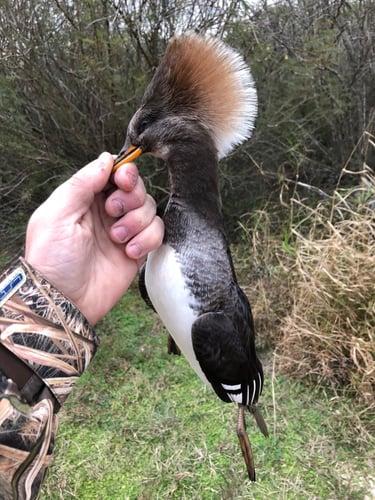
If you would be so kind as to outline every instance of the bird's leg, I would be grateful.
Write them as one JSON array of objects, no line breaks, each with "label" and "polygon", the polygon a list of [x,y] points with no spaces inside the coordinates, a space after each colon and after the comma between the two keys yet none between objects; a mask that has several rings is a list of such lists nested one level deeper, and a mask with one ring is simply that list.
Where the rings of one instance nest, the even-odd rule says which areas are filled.
[{"label": "bird's leg", "polygon": [[242,453],[246,464],[249,478],[251,481],[255,481],[255,469],[253,456],[250,441],[246,430],[245,415],[245,406],[239,403],[238,407],[238,411],[237,434],[240,444]]},{"label": "bird's leg", "polygon": [[171,335],[168,335],[168,354],[170,354],[181,355],[181,351],[179,348]]},{"label": "bird's leg", "polygon": [[254,417],[257,424],[260,430],[265,437],[269,437],[268,429],[265,421],[261,413],[256,405],[248,405],[247,407],[249,411]]}]

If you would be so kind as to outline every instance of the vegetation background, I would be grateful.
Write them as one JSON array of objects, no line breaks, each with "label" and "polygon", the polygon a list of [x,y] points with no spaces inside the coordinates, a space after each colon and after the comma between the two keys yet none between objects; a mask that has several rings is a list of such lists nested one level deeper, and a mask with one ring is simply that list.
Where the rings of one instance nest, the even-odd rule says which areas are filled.
[{"label": "vegetation background", "polygon": [[[45,491],[45,498],[368,498],[374,497],[374,431],[375,223],[374,141],[375,95],[375,2],[371,0],[296,0],[264,1],[220,0],[2,0],[0,7],[0,241],[0,259],[3,264],[22,248],[25,228],[29,215],[63,179],[105,150],[116,152],[121,148],[127,125],[171,35],[191,29],[220,37],[240,51],[252,69],[258,91],[259,111],[255,135],[221,163],[223,207],[240,281],[249,296],[255,312],[259,346],[269,376],[262,404],[273,434],[268,441],[252,435],[260,482],[252,486],[246,481],[239,450],[232,435],[233,408],[222,404],[195,379],[183,359],[167,358],[164,347],[165,335],[153,314],[145,310],[134,289],[98,328],[103,340],[99,354],[64,410],[56,460]],[[165,168],[157,160],[145,158],[138,165],[161,210],[167,198]]]}]

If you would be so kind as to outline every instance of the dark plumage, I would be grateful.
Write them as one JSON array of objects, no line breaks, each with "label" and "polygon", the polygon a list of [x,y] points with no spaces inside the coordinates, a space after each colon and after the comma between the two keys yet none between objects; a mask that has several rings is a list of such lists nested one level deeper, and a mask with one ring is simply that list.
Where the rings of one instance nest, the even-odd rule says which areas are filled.
[{"label": "dark plumage", "polygon": [[151,154],[164,160],[169,171],[170,195],[164,216],[165,236],[163,245],[149,256],[140,281],[142,294],[158,313],[177,345],[201,379],[212,388],[223,401],[237,403],[239,408],[237,432],[250,479],[255,481],[255,471],[250,444],[245,428],[244,409],[248,408],[254,415],[263,433],[267,434],[266,426],[255,405],[261,393],[263,384],[263,370],[255,352],[253,318],[248,300],[237,282],[223,223],[218,176],[218,160],[251,133],[256,113],[256,93],[250,72],[240,56],[219,40],[187,33],[171,40],[151,82],[147,88],[140,107],[130,122],[124,147],[116,161],[115,168],[143,153]]}]

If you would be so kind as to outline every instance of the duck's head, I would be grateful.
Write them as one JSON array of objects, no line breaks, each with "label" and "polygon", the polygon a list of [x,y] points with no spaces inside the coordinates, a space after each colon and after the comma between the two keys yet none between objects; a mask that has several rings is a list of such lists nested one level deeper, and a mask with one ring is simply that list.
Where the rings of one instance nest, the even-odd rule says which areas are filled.
[{"label": "duck's head", "polygon": [[209,136],[212,140],[219,158],[223,157],[237,144],[250,137],[254,124],[257,108],[257,96],[250,71],[240,55],[221,41],[210,37],[190,33],[172,38],[150,84],[146,90],[140,107],[133,116],[128,127],[126,141],[115,163],[114,170],[125,163],[132,161],[142,153],[148,153],[167,161],[172,149],[183,143],[193,143],[201,137],[203,141]]}]

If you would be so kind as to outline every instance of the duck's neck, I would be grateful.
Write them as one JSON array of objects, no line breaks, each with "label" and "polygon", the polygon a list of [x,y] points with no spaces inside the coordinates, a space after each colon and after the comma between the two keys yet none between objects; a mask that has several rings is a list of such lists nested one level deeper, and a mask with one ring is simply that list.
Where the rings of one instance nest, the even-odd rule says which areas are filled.
[{"label": "duck's neck", "polygon": [[185,142],[179,143],[168,158],[167,165],[169,173],[170,191],[170,197],[172,202],[174,201],[192,210],[201,214],[205,217],[213,217],[221,219],[221,200],[219,188],[217,153],[211,139],[206,137],[197,139],[189,137]]}]

